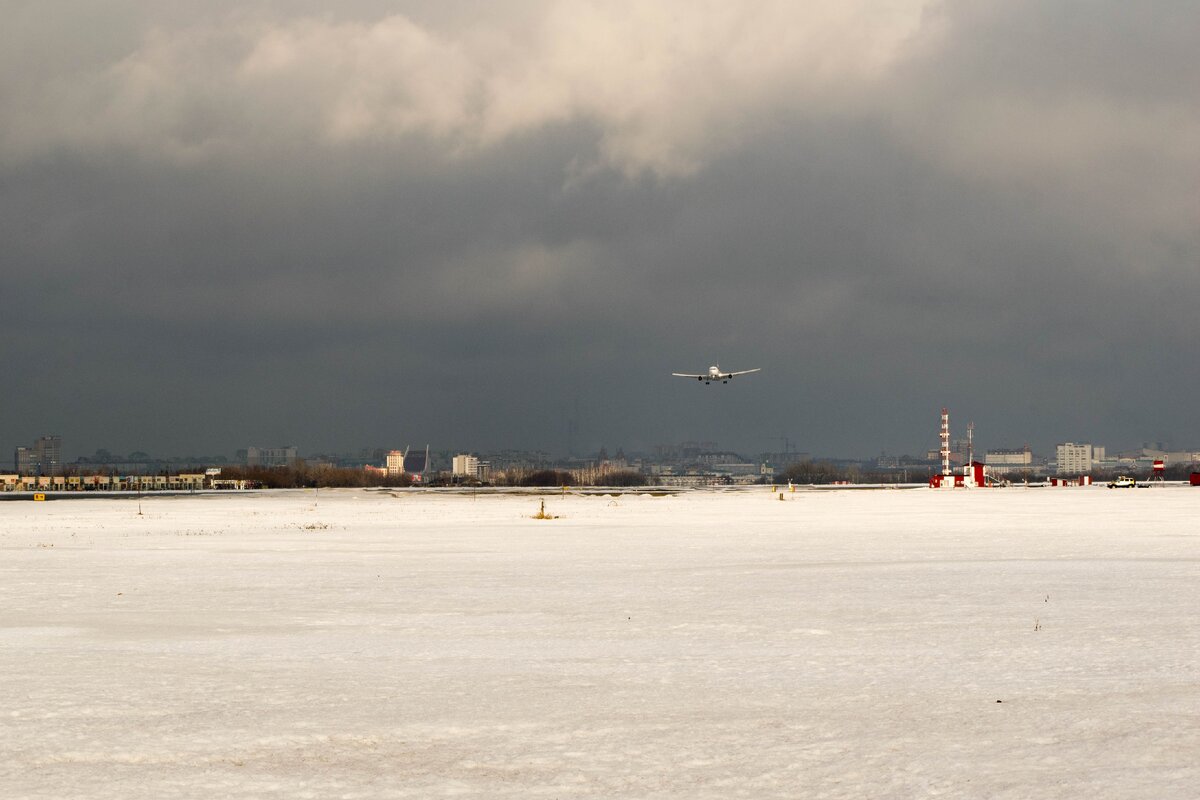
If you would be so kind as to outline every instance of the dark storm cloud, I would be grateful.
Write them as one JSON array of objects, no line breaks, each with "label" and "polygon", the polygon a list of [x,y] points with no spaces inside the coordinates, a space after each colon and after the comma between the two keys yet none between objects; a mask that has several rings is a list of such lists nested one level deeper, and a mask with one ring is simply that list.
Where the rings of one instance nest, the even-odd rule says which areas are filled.
[{"label": "dark storm cloud", "polygon": [[[1200,119],[1187,46],[1199,23],[1186,4],[1090,4],[1085,16],[1062,5],[1022,2],[766,5],[619,5],[578,2],[491,4],[483,17],[464,4],[342,3],[334,13],[290,3],[180,5],[126,2],[101,15],[26,5],[5,30],[0,143],[6,402],[0,442],[7,447],[55,430],[76,447],[188,452],[294,441],[307,451],[430,441],[444,447],[563,446],[566,416],[581,417],[580,444],[634,447],[681,439],[713,439],[754,452],[782,434],[816,452],[917,451],[933,444],[939,406],[976,420],[985,447],[1092,438],[1116,447],[1166,435],[1189,447],[1200,442],[1189,399],[1197,394],[1192,310],[1200,287],[1196,157]],[[666,379],[666,372],[701,369],[713,360],[767,371],[720,394]]]}]

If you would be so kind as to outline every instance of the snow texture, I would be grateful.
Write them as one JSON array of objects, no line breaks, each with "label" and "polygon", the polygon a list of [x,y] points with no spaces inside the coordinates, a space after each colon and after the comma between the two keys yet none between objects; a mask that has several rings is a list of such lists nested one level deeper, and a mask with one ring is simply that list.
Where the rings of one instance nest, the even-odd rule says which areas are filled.
[{"label": "snow texture", "polygon": [[778,493],[765,487],[743,492],[696,492],[667,497],[544,494],[551,520],[534,520],[542,495],[468,495],[362,490],[0,503],[0,798],[916,798],[1193,798],[1200,787],[1200,489],[812,490]]}]

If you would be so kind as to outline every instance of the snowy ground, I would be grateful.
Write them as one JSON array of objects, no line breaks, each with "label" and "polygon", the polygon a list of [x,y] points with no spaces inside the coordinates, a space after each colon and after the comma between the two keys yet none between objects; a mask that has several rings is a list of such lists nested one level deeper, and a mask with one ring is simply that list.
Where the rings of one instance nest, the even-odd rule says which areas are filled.
[{"label": "snowy ground", "polygon": [[348,490],[225,496],[0,503],[0,798],[335,798],[339,797],[702,798],[1194,798],[1200,781],[1200,488],[1092,489],[836,491],[693,493],[670,497],[545,497],[555,520],[534,520],[536,496],[454,496]]}]

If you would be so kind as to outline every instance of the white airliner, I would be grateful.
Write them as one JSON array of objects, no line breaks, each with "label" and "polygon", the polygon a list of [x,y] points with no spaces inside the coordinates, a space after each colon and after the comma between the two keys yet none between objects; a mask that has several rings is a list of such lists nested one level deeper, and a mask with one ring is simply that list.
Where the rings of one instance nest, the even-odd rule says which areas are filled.
[{"label": "white airliner", "polygon": [[707,374],[694,374],[672,373],[672,375],[678,377],[693,378],[702,381],[707,385],[715,381],[726,383],[735,376],[753,373],[761,371],[761,367],[749,370],[723,373],[717,364],[709,367]]}]

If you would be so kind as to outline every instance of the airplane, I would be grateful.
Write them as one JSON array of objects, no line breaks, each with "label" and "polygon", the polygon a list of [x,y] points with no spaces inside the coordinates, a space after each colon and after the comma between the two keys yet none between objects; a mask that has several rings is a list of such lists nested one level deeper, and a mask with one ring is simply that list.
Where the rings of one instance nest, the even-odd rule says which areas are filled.
[{"label": "airplane", "polygon": [[757,368],[748,370],[724,373],[720,370],[719,365],[714,365],[709,367],[707,374],[694,374],[672,373],[673,376],[679,377],[692,378],[703,381],[707,385],[715,381],[726,383],[735,376],[748,374],[761,371],[761,368]]}]

